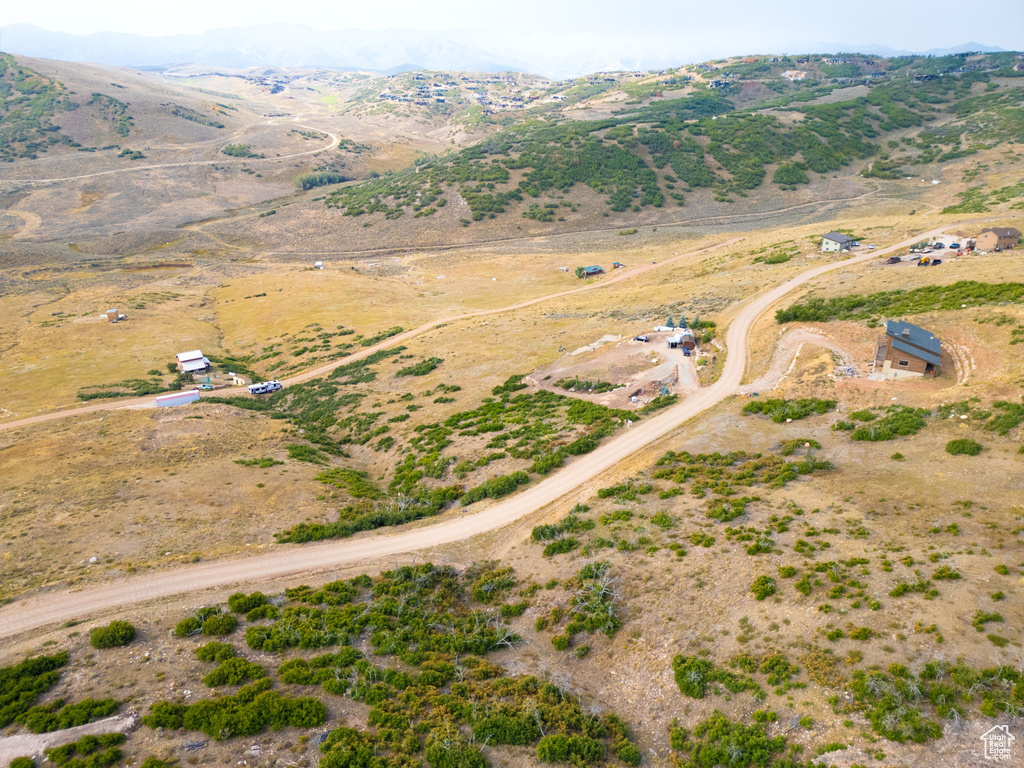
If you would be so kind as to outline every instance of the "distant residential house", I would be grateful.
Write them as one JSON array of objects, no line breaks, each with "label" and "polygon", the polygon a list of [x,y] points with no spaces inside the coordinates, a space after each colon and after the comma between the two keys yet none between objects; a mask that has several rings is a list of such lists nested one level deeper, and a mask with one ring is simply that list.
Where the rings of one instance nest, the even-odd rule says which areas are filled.
[{"label": "distant residential house", "polygon": [[851,237],[837,232],[830,232],[823,237],[821,248],[822,252],[838,252],[852,249],[855,240]]},{"label": "distant residential house", "polygon": [[891,320],[886,322],[884,339],[878,343],[875,360],[876,369],[879,362],[882,362],[882,372],[885,377],[894,379],[903,377],[920,376],[932,377],[939,368],[941,361],[941,341],[930,332],[918,326],[898,320]]},{"label": "distant residential house", "polygon": [[666,339],[668,347],[673,349],[678,348],[689,350],[695,349],[696,343],[693,332],[689,329],[678,329],[679,333]]},{"label": "distant residential house", "polygon": [[204,356],[200,349],[179,353],[176,357],[179,370],[184,373],[189,373],[206,372],[212,369],[212,364],[210,360]]},{"label": "distant residential house", "polygon": [[984,230],[975,237],[977,250],[991,251],[996,250],[1007,250],[1016,247],[1021,237],[1021,232],[1015,228],[994,227]]},{"label": "distant residential house", "polygon": [[796,70],[789,70],[781,73],[782,78],[792,81],[798,81],[806,79],[807,75],[806,71]]},{"label": "distant residential house", "polygon": [[583,277],[595,276],[596,275],[603,274],[604,270],[600,266],[594,265],[592,266],[588,266],[583,268]]}]

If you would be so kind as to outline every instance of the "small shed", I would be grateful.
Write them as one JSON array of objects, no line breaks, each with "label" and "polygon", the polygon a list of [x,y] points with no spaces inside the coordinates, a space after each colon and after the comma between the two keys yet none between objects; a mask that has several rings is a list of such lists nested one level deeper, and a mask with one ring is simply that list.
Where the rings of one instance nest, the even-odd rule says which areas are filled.
[{"label": "small shed", "polygon": [[695,349],[696,345],[694,334],[688,329],[681,329],[678,335],[679,341],[679,346],[685,349],[690,350]]},{"label": "small shed", "polygon": [[115,323],[120,319],[124,318],[124,315],[120,315],[118,309],[114,308],[108,310],[104,313],[104,317],[110,322]]},{"label": "small shed", "polygon": [[612,270],[617,269],[625,267],[625,264],[617,261],[612,263]]},{"label": "small shed", "polygon": [[822,252],[837,252],[850,250],[853,246],[855,242],[854,238],[837,232],[830,232],[823,237],[821,248]]},{"label": "small shed", "polygon": [[200,349],[179,353],[176,357],[179,370],[184,373],[191,373],[206,372],[212,370],[212,364],[210,360],[204,356]]}]

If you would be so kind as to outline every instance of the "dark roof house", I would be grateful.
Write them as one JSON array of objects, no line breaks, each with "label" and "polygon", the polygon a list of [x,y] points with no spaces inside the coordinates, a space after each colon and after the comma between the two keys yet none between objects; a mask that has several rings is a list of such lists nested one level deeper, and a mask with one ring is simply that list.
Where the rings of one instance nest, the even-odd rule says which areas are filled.
[{"label": "dark roof house", "polygon": [[891,320],[886,323],[884,340],[880,342],[875,363],[884,361],[882,371],[886,378],[896,378],[909,375],[926,376],[934,375],[941,363],[941,341],[930,332],[918,326],[899,320]]},{"label": "dark roof house", "polygon": [[834,251],[849,250],[855,242],[854,238],[837,232],[832,231],[823,236],[822,247],[822,251]]}]

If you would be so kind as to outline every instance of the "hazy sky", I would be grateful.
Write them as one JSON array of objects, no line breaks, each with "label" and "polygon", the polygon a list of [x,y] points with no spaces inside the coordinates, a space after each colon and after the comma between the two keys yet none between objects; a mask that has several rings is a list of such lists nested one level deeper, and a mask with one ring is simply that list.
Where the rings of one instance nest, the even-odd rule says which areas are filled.
[{"label": "hazy sky", "polygon": [[525,33],[591,35],[597,38],[676,38],[676,44],[716,37],[731,40],[736,51],[751,52],[775,47],[778,41],[829,41],[874,44],[921,50],[973,41],[1018,50],[1024,47],[1024,0],[860,0],[850,3],[821,0],[604,0],[520,0],[504,3],[458,0],[301,1],[257,0],[222,2],[215,0],[172,0],[162,3],[133,0],[48,0],[44,2],[3,2],[0,24],[30,23],[53,30],[85,34],[100,31],[133,32],[147,35],[200,32],[221,27],[284,22],[302,24],[325,30],[404,28],[427,30],[462,28]]}]

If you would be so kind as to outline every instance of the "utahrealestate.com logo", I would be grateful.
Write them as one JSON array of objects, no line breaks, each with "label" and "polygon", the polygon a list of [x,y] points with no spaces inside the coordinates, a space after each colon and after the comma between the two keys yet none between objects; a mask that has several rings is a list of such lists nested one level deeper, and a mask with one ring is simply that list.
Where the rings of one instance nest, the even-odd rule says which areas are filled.
[{"label": "utahrealestate.com logo", "polygon": [[994,760],[1010,760],[1012,743],[1015,739],[1007,725],[996,725],[980,736],[984,744],[984,758]]}]

